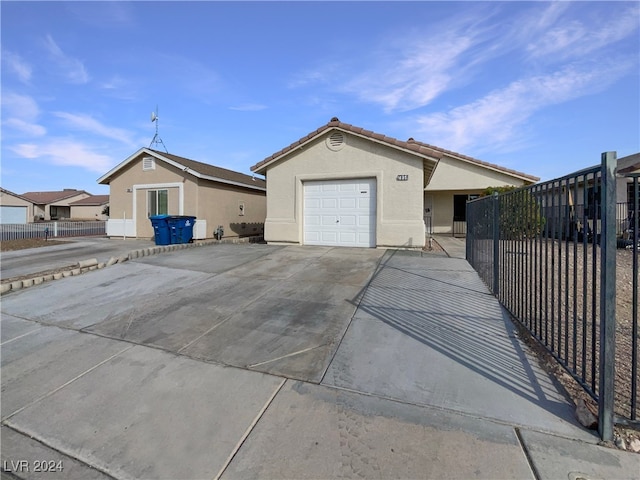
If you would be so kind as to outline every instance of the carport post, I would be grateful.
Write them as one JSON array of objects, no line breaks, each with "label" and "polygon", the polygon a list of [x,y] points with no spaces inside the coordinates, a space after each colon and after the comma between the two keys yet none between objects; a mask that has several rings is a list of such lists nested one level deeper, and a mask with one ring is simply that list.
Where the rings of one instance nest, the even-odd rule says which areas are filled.
[{"label": "carport post", "polygon": [[499,238],[500,234],[499,223],[499,196],[498,192],[494,192],[493,199],[493,226],[492,230],[493,242],[493,293],[497,297],[499,293]]}]

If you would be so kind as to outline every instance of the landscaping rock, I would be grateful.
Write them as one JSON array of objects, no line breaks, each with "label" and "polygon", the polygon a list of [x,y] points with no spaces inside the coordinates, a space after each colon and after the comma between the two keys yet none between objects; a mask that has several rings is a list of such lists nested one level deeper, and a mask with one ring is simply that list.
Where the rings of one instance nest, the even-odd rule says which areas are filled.
[{"label": "landscaping rock", "polygon": [[597,416],[593,413],[584,399],[579,399],[576,404],[575,416],[579,423],[585,427],[589,429],[593,430],[597,429],[598,425],[598,421]]}]

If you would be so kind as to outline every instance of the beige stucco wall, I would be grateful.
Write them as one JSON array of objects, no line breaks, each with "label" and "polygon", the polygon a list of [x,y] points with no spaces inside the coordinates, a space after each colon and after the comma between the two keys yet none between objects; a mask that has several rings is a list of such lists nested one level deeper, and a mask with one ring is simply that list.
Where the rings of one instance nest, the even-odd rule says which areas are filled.
[{"label": "beige stucco wall", "polygon": [[486,167],[462,160],[450,158],[445,156],[439,162],[426,190],[427,191],[454,190],[459,191],[470,190],[474,191],[478,190],[482,190],[490,186],[496,187],[513,185],[517,186],[521,186],[525,184],[524,180]]},{"label": "beige stucco wall", "polygon": [[[376,246],[419,247],[424,246],[425,236],[422,207],[423,171],[423,158],[346,133],[343,147],[336,151],[330,149],[325,141],[331,131],[287,155],[285,159],[267,167],[267,218],[265,224],[265,241],[275,243],[303,243],[303,182],[311,180],[322,180],[358,178],[375,178],[377,194],[376,229]],[[408,181],[396,181],[396,175],[408,175]]]},{"label": "beige stucco wall", "polygon": [[29,207],[33,204],[28,201],[10,194],[5,192],[0,192],[0,205],[7,206],[25,206]]},{"label": "beige stucco wall", "polygon": [[17,197],[9,193],[5,192],[0,192],[0,205],[5,206],[12,206],[27,207],[26,214],[26,221],[31,223],[34,219],[34,212],[32,203],[19,197]]},{"label": "beige stucco wall", "polygon": [[[136,159],[121,169],[110,182],[110,222],[116,235],[121,235],[125,215],[127,220],[127,235],[134,235],[139,238],[154,238],[153,228],[149,219],[148,190],[168,189],[168,215],[187,215],[196,217],[194,238],[212,238],[216,227],[222,223],[226,236],[239,236],[238,231],[245,231],[249,234],[253,233],[253,225],[242,228],[235,223],[260,223],[261,229],[266,215],[266,203],[265,192],[257,191],[201,179],[156,159],[155,169],[143,171],[141,159],[147,155],[142,154]],[[245,216],[239,216],[239,202],[245,202]]]},{"label": "beige stucco wall", "polygon": [[107,216],[102,214],[103,208],[104,210],[104,205],[71,205],[71,220],[98,220],[103,221],[108,219]]},{"label": "beige stucco wall", "polygon": [[69,207],[69,216],[64,215],[62,216],[58,215],[57,220],[65,220],[70,218],[70,204],[79,200],[85,199],[91,195],[85,193],[81,193],[68,198],[63,200],[57,201],[45,206],[44,210],[44,214],[45,220],[51,220],[51,207]]},{"label": "beige stucco wall", "polygon": [[466,161],[444,156],[439,162],[429,184],[424,193],[433,196],[432,224],[434,233],[453,233],[454,195],[470,195],[479,194],[488,187],[509,186],[521,186],[532,183],[517,177]]},{"label": "beige stucco wall", "polygon": [[[135,235],[139,238],[152,238],[154,234],[148,215],[149,210],[147,194],[149,190],[168,189],[168,213],[174,215],[180,214],[198,216],[191,210],[197,205],[195,192],[196,184],[191,175],[183,172],[163,162],[156,160],[154,170],[142,170],[142,159],[147,154],[141,154],[139,157],[121,169],[118,173],[110,182],[110,222],[121,223],[126,216],[127,221],[135,223]],[[183,197],[182,210],[180,201]],[[133,235],[133,230],[128,231]]]},{"label": "beige stucco wall", "polygon": [[[220,225],[224,228],[224,237],[239,237],[251,235],[258,235],[263,233],[266,214],[266,197],[265,192],[223,184],[216,184],[206,181],[200,180],[200,187],[198,191],[198,221],[206,220],[206,234],[208,238],[213,237],[215,229]],[[240,209],[241,204],[244,208]]]}]

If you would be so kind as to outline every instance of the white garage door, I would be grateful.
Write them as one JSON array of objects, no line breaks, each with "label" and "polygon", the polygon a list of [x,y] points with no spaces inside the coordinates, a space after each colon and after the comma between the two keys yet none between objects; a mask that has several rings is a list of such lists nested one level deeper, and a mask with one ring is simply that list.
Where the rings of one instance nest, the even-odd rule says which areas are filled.
[{"label": "white garage door", "polygon": [[0,206],[0,224],[23,224],[27,223],[27,207],[17,206]]},{"label": "white garage door", "polygon": [[361,247],[376,247],[375,233],[376,221],[376,179],[360,179],[321,181],[310,181],[304,183],[304,243],[308,245],[315,245]]}]

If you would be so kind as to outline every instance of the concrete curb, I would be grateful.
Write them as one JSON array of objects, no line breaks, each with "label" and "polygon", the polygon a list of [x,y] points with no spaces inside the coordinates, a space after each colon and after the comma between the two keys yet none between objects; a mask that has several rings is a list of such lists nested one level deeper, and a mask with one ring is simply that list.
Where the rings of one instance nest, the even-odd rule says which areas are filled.
[{"label": "concrete curb", "polygon": [[172,252],[189,248],[221,244],[230,244],[259,243],[263,241],[263,237],[259,237],[253,237],[235,238],[218,240],[212,239],[197,241],[185,244],[175,244],[151,247],[131,251],[127,254],[119,257],[112,257],[105,263],[101,263],[95,258],[79,261],[73,269],[47,275],[35,274],[31,277],[24,279],[6,283],[0,285],[0,296],[10,292],[32,287],[51,281],[78,275],[91,271],[102,269],[119,263],[123,263],[129,260],[162,253]]}]

